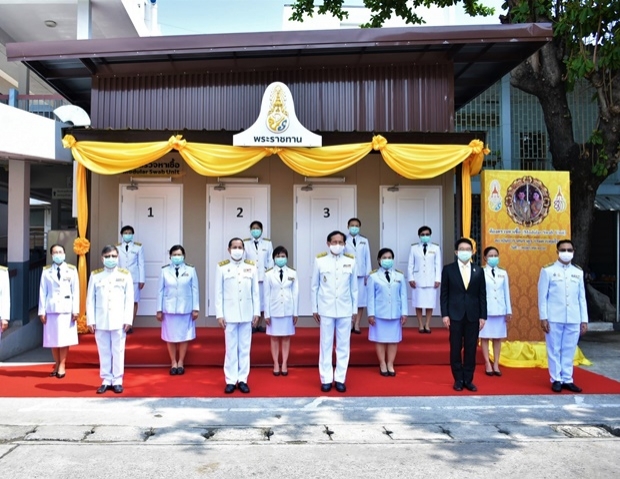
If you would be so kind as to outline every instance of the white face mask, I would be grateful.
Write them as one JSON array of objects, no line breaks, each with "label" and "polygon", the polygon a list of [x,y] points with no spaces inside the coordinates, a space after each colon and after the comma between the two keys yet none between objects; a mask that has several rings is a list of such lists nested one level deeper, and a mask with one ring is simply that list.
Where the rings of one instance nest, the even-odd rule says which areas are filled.
[{"label": "white face mask", "polygon": [[333,244],[328,246],[332,254],[336,255],[340,255],[343,251],[344,249],[344,245],[337,244]]},{"label": "white face mask", "polygon": [[567,263],[572,261],[574,254],[573,252],[559,252],[559,257],[562,262]]},{"label": "white face mask", "polygon": [[241,249],[231,249],[230,254],[233,260],[235,261],[239,261],[243,256],[243,250]]}]

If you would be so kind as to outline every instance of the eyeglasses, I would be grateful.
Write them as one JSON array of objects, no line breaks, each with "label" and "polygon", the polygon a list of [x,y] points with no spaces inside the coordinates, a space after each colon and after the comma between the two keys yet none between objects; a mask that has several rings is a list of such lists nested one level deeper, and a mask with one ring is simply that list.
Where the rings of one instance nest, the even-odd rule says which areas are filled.
[{"label": "eyeglasses", "polygon": [[103,257],[106,259],[113,258],[118,258],[118,255],[104,255]]},{"label": "eyeglasses", "polygon": [[558,250],[560,252],[574,252],[574,249],[570,248],[563,248]]}]

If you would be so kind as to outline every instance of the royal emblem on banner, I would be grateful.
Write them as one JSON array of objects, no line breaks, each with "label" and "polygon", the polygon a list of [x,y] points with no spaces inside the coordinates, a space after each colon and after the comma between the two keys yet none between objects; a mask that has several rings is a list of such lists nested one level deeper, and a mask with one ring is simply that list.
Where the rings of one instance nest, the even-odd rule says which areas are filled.
[{"label": "royal emblem on banner", "polygon": [[505,198],[508,215],[515,223],[528,227],[542,223],[549,213],[550,202],[550,196],[547,188],[542,181],[531,176],[526,176],[517,179],[509,186]]},{"label": "royal emblem on banner", "polygon": [[488,202],[490,210],[496,212],[500,211],[502,208],[502,200],[500,192],[501,188],[500,182],[498,180],[494,180],[490,182],[489,189],[489,193]]},{"label": "royal emblem on banner", "polygon": [[267,117],[267,126],[269,130],[275,133],[282,133],[288,128],[289,122],[288,113],[286,109],[286,94],[280,86],[276,86],[273,90],[270,97],[270,108]]},{"label": "royal emblem on banner", "polygon": [[558,191],[554,199],[554,208],[556,212],[560,213],[566,210],[567,204],[567,202],[562,193],[561,187],[559,185],[558,187]]}]

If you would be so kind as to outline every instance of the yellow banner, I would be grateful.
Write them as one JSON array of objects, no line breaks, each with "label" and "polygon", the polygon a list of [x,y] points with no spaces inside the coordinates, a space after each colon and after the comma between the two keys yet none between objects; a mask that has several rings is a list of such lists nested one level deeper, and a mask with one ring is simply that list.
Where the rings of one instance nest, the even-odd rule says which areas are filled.
[{"label": "yellow banner", "polygon": [[556,244],[560,239],[571,238],[570,215],[569,173],[553,171],[505,171],[489,170],[483,171],[481,180],[482,234],[483,246],[480,251],[489,246],[494,246],[499,250],[500,266],[508,271],[513,313],[513,320],[509,323],[508,336],[509,341],[538,341],[544,339],[539,320],[537,298],[537,284],[541,267],[557,259]]}]

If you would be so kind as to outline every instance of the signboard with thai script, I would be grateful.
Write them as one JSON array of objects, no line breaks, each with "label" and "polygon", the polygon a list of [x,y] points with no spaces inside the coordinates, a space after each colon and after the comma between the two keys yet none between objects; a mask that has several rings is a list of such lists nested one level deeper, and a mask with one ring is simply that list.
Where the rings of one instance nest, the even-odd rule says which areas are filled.
[{"label": "signboard with thai script", "polygon": [[177,177],[182,176],[184,162],[178,153],[170,153],[155,161],[149,163],[143,166],[127,172],[125,174],[137,177]]}]

